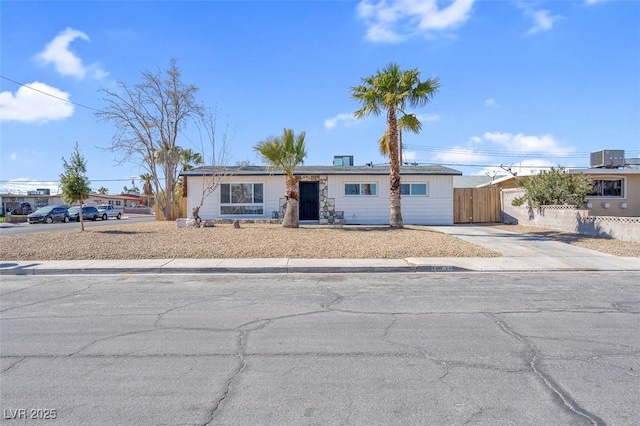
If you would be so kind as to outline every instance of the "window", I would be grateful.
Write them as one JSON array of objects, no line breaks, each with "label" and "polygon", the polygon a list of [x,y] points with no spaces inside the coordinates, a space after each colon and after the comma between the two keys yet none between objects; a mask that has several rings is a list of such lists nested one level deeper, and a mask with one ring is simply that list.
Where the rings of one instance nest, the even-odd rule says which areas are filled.
[{"label": "window", "polygon": [[121,205],[121,201],[117,200],[115,202],[116,206],[120,206]]},{"label": "window", "polygon": [[593,187],[592,191],[587,195],[590,197],[624,197],[624,179],[615,179],[593,179]]},{"label": "window", "polygon": [[377,196],[377,183],[345,183],[345,196]]},{"label": "window", "polygon": [[401,195],[408,196],[428,196],[428,183],[407,183],[405,184],[401,184]]},{"label": "window", "polygon": [[264,185],[261,183],[230,183],[220,185],[220,201],[221,205],[220,209],[220,213],[224,215],[262,215],[264,212],[263,189]]}]

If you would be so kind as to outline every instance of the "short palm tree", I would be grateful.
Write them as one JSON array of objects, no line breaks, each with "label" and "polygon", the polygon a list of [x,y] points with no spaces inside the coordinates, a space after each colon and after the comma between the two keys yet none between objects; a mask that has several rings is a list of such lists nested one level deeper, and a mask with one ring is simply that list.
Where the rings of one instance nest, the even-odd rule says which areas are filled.
[{"label": "short palm tree", "polygon": [[419,81],[420,72],[416,69],[402,71],[396,63],[390,63],[383,70],[378,70],[376,74],[362,79],[360,85],[351,88],[351,96],[362,103],[362,107],[353,114],[357,118],[362,118],[369,115],[379,116],[384,110],[387,116],[385,138],[388,146],[390,170],[390,228],[403,228],[401,208],[400,165],[398,147],[398,112],[408,117],[405,111],[407,104],[413,107],[418,107],[428,104],[439,88],[440,84],[438,78],[430,78],[425,81]]},{"label": "short palm tree", "polygon": [[103,195],[107,195],[109,191],[107,187],[101,186],[102,187],[98,188],[97,193]]},{"label": "short palm tree", "polygon": [[286,175],[286,182],[285,199],[287,204],[283,221],[283,227],[295,228],[299,227],[299,213],[298,209],[299,193],[296,179],[294,173],[297,166],[303,164],[304,160],[307,155],[305,140],[305,132],[303,131],[296,138],[292,129],[284,129],[283,133],[281,137],[270,137],[257,144],[254,148],[268,165],[273,169],[283,171]]}]

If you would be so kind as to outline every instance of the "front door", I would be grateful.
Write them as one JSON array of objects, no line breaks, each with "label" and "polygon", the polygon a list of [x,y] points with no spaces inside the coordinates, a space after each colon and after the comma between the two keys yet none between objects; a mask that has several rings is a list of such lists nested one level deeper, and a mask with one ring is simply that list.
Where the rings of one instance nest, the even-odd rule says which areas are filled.
[{"label": "front door", "polygon": [[299,210],[299,220],[304,221],[319,221],[319,181],[300,181],[299,184],[300,197]]}]

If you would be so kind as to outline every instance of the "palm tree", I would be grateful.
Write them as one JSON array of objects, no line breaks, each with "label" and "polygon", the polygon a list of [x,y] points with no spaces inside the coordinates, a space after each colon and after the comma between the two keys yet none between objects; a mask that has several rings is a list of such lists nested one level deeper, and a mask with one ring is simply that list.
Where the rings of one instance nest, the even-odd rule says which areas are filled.
[{"label": "palm tree", "polygon": [[390,170],[390,218],[389,222],[391,228],[403,228],[401,205],[400,168],[398,144],[399,125],[397,116],[399,111],[404,116],[408,116],[405,111],[407,104],[413,107],[418,107],[428,104],[439,88],[440,84],[438,78],[430,78],[423,82],[419,80],[419,70],[413,69],[403,72],[396,63],[389,63],[384,69],[378,70],[376,74],[362,79],[360,85],[351,88],[351,96],[362,103],[363,107],[353,113],[356,118],[362,118],[369,115],[379,116],[385,110],[387,117],[385,136],[388,146]]},{"label": "palm tree", "polygon": [[297,166],[303,163],[307,154],[305,142],[305,137],[306,133],[303,130],[296,138],[292,129],[284,129],[281,137],[270,137],[257,144],[254,148],[271,168],[283,171],[286,175],[286,182],[285,199],[287,204],[283,221],[283,227],[294,228],[299,228],[299,215],[298,208],[299,194],[294,172]]},{"label": "palm tree", "polygon": [[182,167],[182,171],[191,170],[194,166],[198,166],[203,164],[204,162],[200,153],[194,151],[190,149],[181,149],[179,156],[179,162]]},{"label": "palm tree", "polygon": [[107,187],[101,186],[103,187],[98,188],[97,193],[103,195],[107,195],[109,191]]},{"label": "palm tree", "polygon": [[[397,120],[398,128],[398,153],[401,166],[403,162],[402,133],[403,130],[407,130],[417,134],[422,130],[422,124],[414,114],[404,114]],[[379,140],[379,153],[384,156],[389,156],[389,134],[387,130]]]},{"label": "palm tree", "polygon": [[143,193],[147,198],[147,206],[150,206],[150,198],[152,194],[153,196],[153,191],[151,182],[152,180],[152,175],[149,173],[144,173],[139,176],[140,178],[143,182]]}]

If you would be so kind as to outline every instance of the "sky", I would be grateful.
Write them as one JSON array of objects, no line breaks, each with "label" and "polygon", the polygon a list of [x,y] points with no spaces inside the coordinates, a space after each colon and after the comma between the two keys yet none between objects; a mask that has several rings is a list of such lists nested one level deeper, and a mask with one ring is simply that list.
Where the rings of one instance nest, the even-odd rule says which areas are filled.
[{"label": "sky", "polygon": [[[624,149],[628,158],[640,158],[640,1],[601,0],[557,1],[399,0],[327,1],[7,1],[0,2],[0,192],[50,188],[57,193],[63,158],[69,158],[77,141],[86,161],[92,188],[106,187],[113,195],[132,183],[144,171],[137,160],[120,163],[121,155],[108,150],[116,130],[112,123],[97,120],[95,114],[105,106],[100,89],[115,89],[119,81],[131,86],[141,82],[142,71],[158,72],[176,59],[184,83],[198,86],[197,101],[217,112],[219,133],[228,127],[229,164],[244,161],[262,164],[252,147],[267,137],[281,135],[284,128],[305,133],[308,152],[305,165],[331,165],[334,155],[353,155],[355,164],[385,164],[388,160],[378,153],[378,140],[385,130],[385,115],[357,120],[352,115],[361,105],[350,96],[350,89],[394,61],[404,70],[419,69],[421,79],[438,78],[442,86],[427,106],[406,111],[417,115],[424,126],[419,134],[403,133],[404,160],[421,164],[441,164],[471,175],[494,175],[508,169],[525,175],[553,166],[588,168],[590,152],[606,149]],[[198,151],[202,145],[194,125],[182,131],[178,144]]]}]

